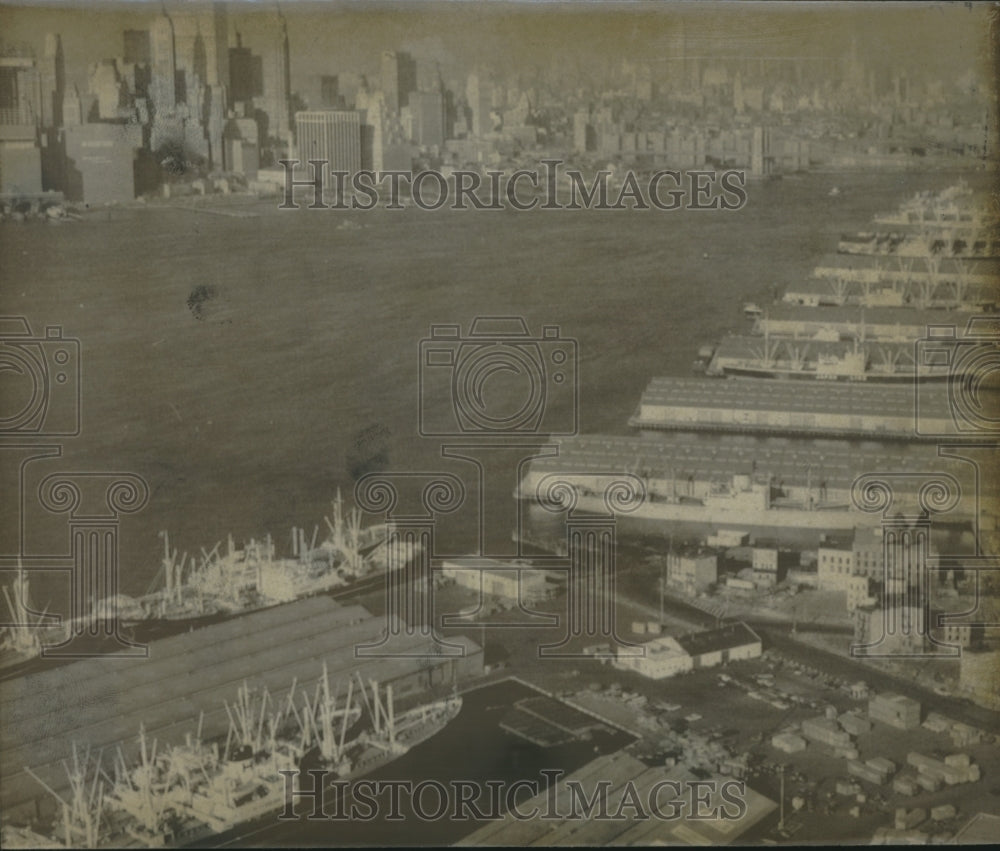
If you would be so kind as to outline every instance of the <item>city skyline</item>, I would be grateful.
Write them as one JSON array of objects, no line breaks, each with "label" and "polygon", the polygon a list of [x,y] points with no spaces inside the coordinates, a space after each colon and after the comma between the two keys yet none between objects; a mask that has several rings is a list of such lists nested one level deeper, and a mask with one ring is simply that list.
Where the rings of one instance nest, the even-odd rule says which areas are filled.
[{"label": "city skyline", "polygon": [[[615,4],[614,12],[604,7],[566,10],[560,3],[516,4],[501,2],[474,9],[463,3],[377,3],[363,9],[356,4],[297,2],[251,4],[240,0],[227,3],[229,47],[235,46],[238,32],[244,45],[258,51],[268,47],[279,11],[288,23],[292,91],[304,89],[313,75],[353,72],[377,79],[383,50],[405,51],[418,60],[432,60],[456,80],[479,68],[503,77],[514,73],[530,78],[541,69],[554,69],[553,77],[599,81],[621,59],[666,63],[682,38],[688,58],[716,64],[736,59],[795,60],[805,64],[837,61],[855,45],[861,62],[877,71],[894,70],[921,77],[932,76],[947,82],[970,72],[989,84],[989,5],[878,4],[878,8],[784,8],[784,4],[759,3],[750,17],[723,1],[704,10],[685,3],[659,7],[648,3]],[[100,3],[83,10],[57,3],[0,5],[5,44],[26,43],[41,56],[46,33],[63,29],[68,83],[84,86],[88,67],[100,58],[121,56],[124,30],[148,27],[160,11],[160,3]],[[164,3],[167,12],[195,11],[211,3]],[[491,19],[488,29],[479,22],[485,17]],[[83,29],[87,38],[73,37]],[[71,25],[78,14],[80,28]]]}]

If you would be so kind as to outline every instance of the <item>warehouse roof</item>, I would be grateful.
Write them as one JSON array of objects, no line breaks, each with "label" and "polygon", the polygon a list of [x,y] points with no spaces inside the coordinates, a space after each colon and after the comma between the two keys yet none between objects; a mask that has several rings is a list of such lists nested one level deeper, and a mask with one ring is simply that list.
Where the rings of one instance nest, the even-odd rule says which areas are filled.
[{"label": "warehouse roof", "polygon": [[689,655],[694,656],[745,646],[749,644],[760,643],[761,639],[748,625],[741,621],[712,630],[692,633],[678,637],[677,641]]},{"label": "warehouse roof", "polygon": [[[650,406],[715,408],[727,410],[753,410],[785,412],[852,414],[879,418],[889,416],[915,418],[915,394],[913,386],[908,383],[881,385],[856,382],[800,382],[756,380],[731,380],[657,377],[652,379],[643,394],[641,404]],[[929,416],[951,416],[947,393],[925,393],[921,398],[921,414]]]},{"label": "warehouse roof", "polygon": [[[456,844],[464,846],[496,846],[521,847],[529,845],[602,847],[625,845],[677,844],[692,845],[719,845],[733,842],[776,808],[775,803],[749,787],[745,787],[746,812],[740,819],[713,818],[691,818],[691,781],[700,779],[683,767],[649,766],[623,751],[594,760],[559,782],[556,787],[555,810],[563,815],[572,811],[568,782],[576,783],[588,800],[595,796],[600,784],[607,784],[607,818],[582,817],[540,818],[549,812],[549,790],[543,790],[535,797],[518,805],[520,813],[529,814],[537,807],[538,817],[520,819],[509,813],[502,819],[484,825]],[[719,796],[718,788],[727,778],[715,777],[716,787],[711,793],[708,806],[701,809],[700,816],[721,807],[732,810]],[[663,818],[647,811],[647,819],[636,817],[635,800],[646,812],[651,797]]]},{"label": "warehouse roof", "polygon": [[[665,431],[655,438],[591,435],[555,441],[559,448],[558,456],[538,458],[531,462],[531,472],[557,472],[569,475],[619,474],[630,473],[652,479],[710,481],[730,481],[734,474],[769,475],[786,486],[807,485],[849,489],[860,475],[873,472],[926,474],[930,471],[946,471],[958,478],[964,493],[975,494],[973,477],[968,464],[937,456],[936,446],[909,445],[896,447],[853,445],[839,442],[779,445],[750,445],[738,438],[725,436],[694,437]],[[914,478],[912,487],[917,488],[924,479]]]}]

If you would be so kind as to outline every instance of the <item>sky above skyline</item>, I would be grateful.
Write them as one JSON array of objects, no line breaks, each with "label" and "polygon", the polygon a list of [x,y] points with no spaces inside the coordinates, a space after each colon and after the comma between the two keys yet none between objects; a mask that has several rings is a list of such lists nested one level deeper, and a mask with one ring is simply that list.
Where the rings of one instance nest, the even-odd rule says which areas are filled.
[{"label": "sky above skyline", "polygon": [[[539,67],[556,66],[568,75],[601,75],[606,64],[628,59],[657,62],[667,55],[683,27],[688,53],[704,60],[765,57],[818,59],[842,56],[856,40],[860,57],[869,67],[929,74],[949,81],[971,70],[985,81],[989,78],[989,25],[995,12],[990,4],[894,3],[861,4],[793,3],[585,3],[572,6],[550,2],[441,2],[373,3],[285,0],[279,5],[288,25],[293,89],[302,89],[311,75],[349,71],[375,75],[382,50],[407,50],[419,58],[437,59],[445,74],[460,78],[477,65],[530,77]],[[44,0],[14,3],[0,2],[0,32],[5,42],[28,42],[40,54],[45,32],[58,32],[62,36],[69,79],[85,89],[88,64],[122,54],[122,30],[146,28],[162,5],[156,0],[137,0],[83,4]],[[274,29],[274,0],[228,2],[230,42],[239,31],[245,44],[258,52]],[[167,10],[207,4],[167,0]]]}]

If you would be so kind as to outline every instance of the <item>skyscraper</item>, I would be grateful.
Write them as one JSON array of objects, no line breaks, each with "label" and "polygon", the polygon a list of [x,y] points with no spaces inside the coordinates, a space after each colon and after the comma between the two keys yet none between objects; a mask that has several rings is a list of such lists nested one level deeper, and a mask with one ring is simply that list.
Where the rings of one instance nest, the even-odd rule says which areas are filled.
[{"label": "skyscraper", "polygon": [[320,160],[329,164],[325,167],[330,171],[345,171],[353,174],[361,169],[361,113],[355,110],[298,111],[295,116],[297,155],[301,167],[311,174],[311,168],[308,164],[308,160]]},{"label": "skyscraper", "polygon": [[432,91],[420,91],[411,93],[409,107],[412,114],[414,139],[419,145],[430,147],[434,146],[441,147],[444,142],[444,107],[441,93]]},{"label": "skyscraper", "polygon": [[190,77],[194,74],[202,86],[229,86],[228,37],[228,17],[225,4],[220,2],[190,2],[172,5],[169,14],[173,23],[175,52],[177,69],[185,74],[188,86],[192,84]]},{"label": "skyscraper", "polygon": [[0,56],[0,124],[6,125],[39,126],[42,122],[42,95],[41,76],[34,58],[26,53]]},{"label": "skyscraper", "polygon": [[41,90],[42,100],[41,107],[43,127],[57,127],[62,125],[62,105],[65,92],[65,70],[64,57],[61,39],[58,34],[48,33],[46,37],[43,58],[40,64]]},{"label": "skyscraper", "polygon": [[381,64],[381,87],[385,97],[386,108],[394,113],[403,107],[408,105],[410,94],[417,90],[417,64],[411,56],[404,52],[385,51],[382,55]]},{"label": "skyscraper", "polygon": [[261,106],[268,117],[268,136],[284,139],[290,129],[290,63],[289,44],[285,19],[279,12],[275,21],[273,34],[263,59],[263,96]]},{"label": "skyscraper", "polygon": [[492,104],[492,87],[483,80],[478,73],[472,73],[467,77],[466,97],[471,115],[470,129],[473,136],[479,137],[492,130],[492,122],[490,115]]},{"label": "skyscraper", "polygon": [[159,113],[170,113],[176,106],[176,65],[173,24],[169,17],[164,14],[157,17],[150,29],[151,68],[150,95],[155,110]]}]

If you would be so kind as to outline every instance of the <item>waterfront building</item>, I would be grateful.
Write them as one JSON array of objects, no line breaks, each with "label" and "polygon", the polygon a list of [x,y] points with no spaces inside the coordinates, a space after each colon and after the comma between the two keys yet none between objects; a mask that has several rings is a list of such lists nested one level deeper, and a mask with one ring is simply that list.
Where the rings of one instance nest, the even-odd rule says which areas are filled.
[{"label": "waterfront building", "polygon": [[670,586],[687,594],[696,594],[705,590],[718,580],[718,559],[715,552],[698,547],[692,547],[669,552],[667,556],[667,581]]},{"label": "waterfront building", "polygon": [[353,174],[362,168],[361,112],[356,110],[316,110],[295,113],[297,158],[300,162],[299,168],[311,173],[310,159],[326,161],[326,171],[343,171]]},{"label": "waterfront building", "polygon": [[510,601],[529,604],[543,601],[550,595],[552,587],[547,579],[548,571],[523,564],[501,562],[486,558],[469,557],[447,559],[442,562],[441,577],[455,581],[460,586],[490,596]]},{"label": "waterfront building", "polygon": [[136,196],[135,161],[142,142],[141,128],[137,125],[102,123],[92,123],[65,128],[66,174],[66,195],[71,199],[93,205],[113,202],[122,203],[132,201]]}]

